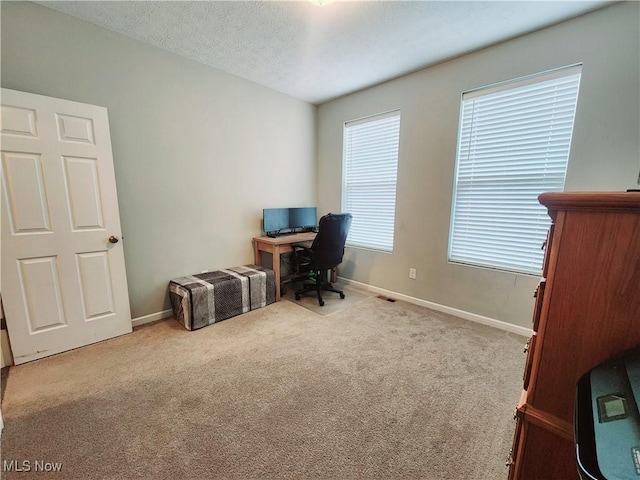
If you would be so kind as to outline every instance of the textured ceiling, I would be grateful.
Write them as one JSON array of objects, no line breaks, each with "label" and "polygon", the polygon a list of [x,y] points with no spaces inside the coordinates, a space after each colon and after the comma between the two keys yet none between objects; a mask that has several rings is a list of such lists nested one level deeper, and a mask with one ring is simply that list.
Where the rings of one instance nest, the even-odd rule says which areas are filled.
[{"label": "textured ceiling", "polygon": [[312,103],[318,104],[465,53],[508,39],[607,5],[610,1],[336,1],[328,5],[316,6],[307,1],[197,1],[193,2],[147,1],[75,1],[37,2],[42,5],[74,16]]}]

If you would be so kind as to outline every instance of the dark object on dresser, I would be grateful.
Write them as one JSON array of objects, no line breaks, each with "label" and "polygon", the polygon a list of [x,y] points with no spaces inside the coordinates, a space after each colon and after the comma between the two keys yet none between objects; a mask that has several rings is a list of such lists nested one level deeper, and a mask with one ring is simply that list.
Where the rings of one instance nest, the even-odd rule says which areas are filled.
[{"label": "dark object on dresser", "polygon": [[579,380],[576,393],[574,424],[576,452],[580,477],[584,480],[620,480],[640,477],[640,346],[593,368]]}]

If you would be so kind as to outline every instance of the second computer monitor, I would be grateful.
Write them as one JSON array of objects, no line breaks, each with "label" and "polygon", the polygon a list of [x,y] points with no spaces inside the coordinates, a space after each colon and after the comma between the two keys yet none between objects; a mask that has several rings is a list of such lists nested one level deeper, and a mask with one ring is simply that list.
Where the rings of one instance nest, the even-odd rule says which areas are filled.
[{"label": "second computer monitor", "polygon": [[317,219],[317,211],[316,207],[306,207],[302,208],[289,208],[289,227],[293,229],[300,228],[304,228],[306,229],[316,227],[318,222]]}]

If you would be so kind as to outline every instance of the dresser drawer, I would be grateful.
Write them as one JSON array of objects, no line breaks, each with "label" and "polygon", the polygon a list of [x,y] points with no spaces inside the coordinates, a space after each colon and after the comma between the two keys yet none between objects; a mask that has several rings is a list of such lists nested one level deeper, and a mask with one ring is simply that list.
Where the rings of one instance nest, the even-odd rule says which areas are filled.
[{"label": "dresser drawer", "polygon": [[506,465],[507,465],[509,469],[508,476],[509,480],[517,478],[521,469],[521,465],[523,456],[528,423],[525,418],[526,400],[526,391],[523,390],[519,401],[514,413],[515,427],[514,435],[512,445]]},{"label": "dresser drawer", "polygon": [[573,442],[555,435],[551,432],[522,418],[522,431],[519,446],[519,451],[513,466],[514,474],[509,480],[579,480],[578,470],[576,466],[575,449]]},{"label": "dresser drawer", "polygon": [[542,279],[540,282],[534,294],[535,299],[535,303],[533,319],[533,331],[536,332],[538,331],[539,324],[542,311],[542,306],[546,283],[546,280]]},{"label": "dresser drawer", "polygon": [[527,355],[527,357],[523,377],[523,389],[526,390],[528,389],[529,382],[531,374],[533,360],[537,336],[535,332],[527,342],[525,346],[524,351]]},{"label": "dresser drawer", "polygon": [[510,479],[512,479],[515,472],[515,466],[517,461],[518,455],[518,451],[523,433],[522,429],[523,425],[523,421],[520,414],[516,410],[515,423],[516,421],[514,436],[511,449],[506,460],[505,465],[509,468],[508,477]]},{"label": "dresser drawer", "polygon": [[544,255],[543,266],[543,271],[542,275],[544,279],[547,277],[549,265],[549,259],[552,245],[553,241],[553,237],[555,226],[555,224],[551,224],[547,235],[547,239],[542,247],[545,249]]}]

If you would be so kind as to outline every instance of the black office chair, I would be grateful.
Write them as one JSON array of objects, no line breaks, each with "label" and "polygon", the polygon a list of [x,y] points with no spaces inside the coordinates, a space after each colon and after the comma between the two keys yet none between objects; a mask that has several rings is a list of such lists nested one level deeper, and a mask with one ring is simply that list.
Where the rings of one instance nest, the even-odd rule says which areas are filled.
[{"label": "black office chair", "polygon": [[298,301],[301,295],[311,292],[316,292],[320,306],[325,305],[320,292],[328,291],[340,294],[341,300],[345,298],[344,292],[334,288],[327,278],[327,272],[334,268],[342,262],[347,234],[351,225],[352,217],[350,213],[329,214],[320,218],[318,232],[311,246],[293,245],[293,258],[296,275],[306,274],[307,278],[315,275],[315,283],[305,283],[302,289],[295,292],[295,297]]}]

